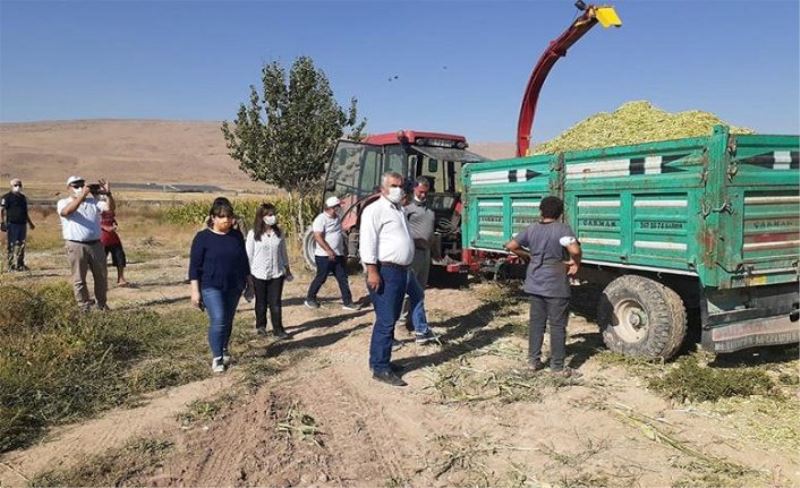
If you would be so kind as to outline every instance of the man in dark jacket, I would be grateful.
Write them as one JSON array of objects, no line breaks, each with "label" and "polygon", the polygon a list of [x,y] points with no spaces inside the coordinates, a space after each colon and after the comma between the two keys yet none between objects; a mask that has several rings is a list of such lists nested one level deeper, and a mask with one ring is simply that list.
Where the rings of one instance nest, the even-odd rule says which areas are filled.
[{"label": "man in dark jacket", "polygon": [[8,270],[13,271],[27,271],[28,269],[24,262],[27,227],[33,230],[35,226],[29,217],[27,197],[22,193],[22,180],[15,178],[10,181],[11,191],[0,197],[0,230],[7,233],[7,250]]},{"label": "man in dark jacket", "polygon": [[506,249],[524,259],[529,259],[523,290],[530,296],[529,355],[529,364],[536,371],[543,369],[545,365],[541,359],[541,351],[546,324],[549,320],[551,344],[551,371],[562,376],[572,376],[575,371],[564,367],[566,335],[566,328],[569,316],[568,306],[570,295],[569,277],[577,273],[581,260],[581,249],[576,237],[569,225],[558,221],[563,212],[563,202],[557,197],[549,196],[542,199],[540,206],[541,220],[529,226],[505,245]]}]

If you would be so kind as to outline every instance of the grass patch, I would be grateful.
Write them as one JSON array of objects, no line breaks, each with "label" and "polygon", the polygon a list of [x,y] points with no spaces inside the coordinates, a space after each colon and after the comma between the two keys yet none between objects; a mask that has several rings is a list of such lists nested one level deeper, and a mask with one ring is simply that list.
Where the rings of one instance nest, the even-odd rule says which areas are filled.
[{"label": "grass patch", "polygon": [[583,384],[579,379],[561,377],[544,372],[534,372],[528,368],[516,369],[496,369],[484,370],[473,368],[467,360],[463,359],[449,362],[437,367],[428,368],[427,374],[430,384],[426,389],[433,390],[438,402],[443,404],[462,403],[474,403],[495,400],[503,403],[524,402],[538,402],[542,400],[546,392],[565,387]]},{"label": "grass patch", "polygon": [[655,390],[670,398],[682,401],[688,400],[693,402],[716,401],[720,399],[738,396],[765,395],[776,394],[776,384],[765,370],[754,368],[719,369],[701,365],[696,356],[688,356],[678,360],[675,366],[662,377],[653,378],[648,381],[650,387]]},{"label": "grass patch", "polygon": [[288,437],[298,439],[315,445],[321,448],[324,444],[321,438],[323,434],[318,427],[315,419],[310,415],[301,411],[298,402],[294,402],[290,407],[284,419],[276,425],[276,430],[284,434]]},{"label": "grass patch", "polygon": [[166,454],[172,450],[174,446],[171,441],[152,439],[137,439],[123,447],[93,458],[77,467],[61,471],[48,471],[39,474],[31,480],[30,485],[37,487],[79,486],[119,486],[137,475],[154,470],[161,466]]},{"label": "grass patch", "polygon": [[188,405],[188,410],[178,415],[177,418],[184,427],[199,422],[208,422],[214,420],[225,408],[233,403],[237,396],[232,393],[223,393],[217,397],[207,400],[197,400]]},{"label": "grass patch", "polygon": [[3,347],[0,351],[0,452],[22,447],[37,439],[48,427],[85,418],[105,409],[134,401],[144,393],[165,387],[174,386],[207,377],[209,372],[206,362],[198,360],[206,355],[204,319],[199,312],[186,310],[160,314],[150,311],[122,311],[81,313],[75,304],[70,285],[61,283],[24,288],[11,285],[0,285],[0,337]]}]

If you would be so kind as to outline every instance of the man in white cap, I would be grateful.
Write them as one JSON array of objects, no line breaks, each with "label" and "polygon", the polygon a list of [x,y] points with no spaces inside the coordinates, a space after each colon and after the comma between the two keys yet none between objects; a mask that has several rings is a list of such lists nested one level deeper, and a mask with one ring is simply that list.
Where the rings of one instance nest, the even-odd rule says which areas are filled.
[{"label": "man in white cap", "polygon": [[27,267],[24,263],[27,225],[32,231],[35,227],[29,216],[27,198],[22,192],[22,180],[15,178],[10,181],[11,191],[0,197],[0,231],[7,233],[7,258],[9,271],[28,271]]},{"label": "man in white cap", "polygon": [[107,310],[106,298],[107,294],[107,270],[105,249],[101,242],[101,211],[97,194],[104,194],[110,210],[115,211],[115,202],[108,183],[104,180],[100,180],[98,185],[86,185],[83,177],[72,176],[66,181],[71,195],[58,201],[57,210],[60,217],[67,256],[71,269],[75,298],[81,308],[88,311],[93,303],[89,296],[86,280],[87,270],[92,271],[96,304],[99,310]]},{"label": "man in white cap", "polygon": [[347,258],[344,252],[345,246],[339,213],[341,209],[341,202],[336,196],[332,196],[325,200],[324,210],[315,219],[312,224],[312,230],[316,244],[315,252],[316,275],[310,284],[304,304],[309,308],[319,308],[320,304],[317,300],[317,294],[331,272],[333,272],[337,280],[341,293],[343,304],[342,308],[346,310],[360,310],[359,306],[353,303],[347,275],[346,266]]}]

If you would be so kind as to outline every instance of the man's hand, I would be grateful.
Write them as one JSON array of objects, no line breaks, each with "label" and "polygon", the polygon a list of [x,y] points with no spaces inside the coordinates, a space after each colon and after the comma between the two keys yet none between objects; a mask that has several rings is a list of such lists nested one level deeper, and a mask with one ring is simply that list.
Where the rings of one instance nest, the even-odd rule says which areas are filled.
[{"label": "man's hand", "polygon": [[327,252],[329,260],[331,261],[335,261],[337,259],[337,255],[332,250]]},{"label": "man's hand", "polygon": [[369,266],[367,273],[367,284],[368,288],[374,291],[377,291],[381,284],[381,278],[375,266]]},{"label": "man's hand", "polygon": [[110,183],[106,180],[105,179],[101,179],[97,182],[101,185],[101,190],[107,194],[111,193],[110,187]]},{"label": "man's hand", "polygon": [[5,222],[1,222],[3,223],[0,223],[0,232],[5,232],[7,231],[7,227]]},{"label": "man's hand", "polygon": [[34,230],[35,229],[35,225],[31,222],[29,222],[29,226],[30,230]]},{"label": "man's hand", "polygon": [[571,260],[565,263],[565,264],[567,268],[567,275],[570,276],[575,276],[577,273],[579,269],[579,264],[573,260]]},{"label": "man's hand", "polygon": [[89,185],[84,185],[84,187],[83,187],[80,195],[79,198],[81,201],[85,200],[90,194],[91,196],[91,190]]}]

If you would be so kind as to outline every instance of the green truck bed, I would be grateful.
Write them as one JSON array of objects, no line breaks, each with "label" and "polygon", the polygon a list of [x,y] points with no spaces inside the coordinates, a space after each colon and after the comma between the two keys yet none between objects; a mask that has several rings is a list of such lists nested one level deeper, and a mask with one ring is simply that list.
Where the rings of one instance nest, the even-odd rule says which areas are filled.
[{"label": "green truck bed", "polygon": [[[583,247],[585,268],[609,270],[617,274],[639,274],[670,283],[688,304],[697,303],[704,311],[704,344],[718,351],[736,350],[747,346],[798,340],[796,321],[798,265],[800,258],[800,172],[798,168],[799,136],[749,135],[730,135],[726,126],[716,126],[711,136],[536,156],[468,165],[463,172],[465,210],[462,235],[464,249],[503,252],[503,244],[538,217],[538,203],[543,196],[558,195],[565,201],[565,221],[572,225]],[[723,337],[719,326],[745,323],[756,318],[792,316],[787,333],[763,334],[727,327],[730,337]]]}]

